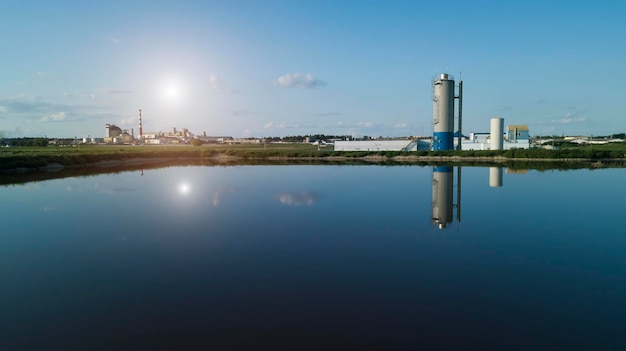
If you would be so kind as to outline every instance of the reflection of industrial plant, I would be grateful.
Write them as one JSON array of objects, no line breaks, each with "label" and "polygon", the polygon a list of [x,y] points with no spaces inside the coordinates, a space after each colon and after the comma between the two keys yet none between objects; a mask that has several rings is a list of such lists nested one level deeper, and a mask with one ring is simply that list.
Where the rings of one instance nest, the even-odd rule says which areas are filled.
[{"label": "reflection of industrial plant", "polygon": [[[447,166],[433,167],[432,184],[432,219],[439,229],[445,229],[453,220],[453,210],[454,204],[453,184],[454,174],[453,167]],[[457,221],[460,222],[461,216],[460,217],[461,181],[461,168],[459,165],[457,173]]]},{"label": "reflection of industrial plant", "polygon": [[[453,167],[449,166],[438,166],[433,168],[432,181],[432,222],[440,229],[446,229],[453,221],[454,211],[456,208],[456,221],[461,222],[461,193],[462,166]],[[503,167],[489,167],[489,187],[502,187],[503,183]],[[456,168],[456,197],[455,199],[454,178],[454,168]]]}]

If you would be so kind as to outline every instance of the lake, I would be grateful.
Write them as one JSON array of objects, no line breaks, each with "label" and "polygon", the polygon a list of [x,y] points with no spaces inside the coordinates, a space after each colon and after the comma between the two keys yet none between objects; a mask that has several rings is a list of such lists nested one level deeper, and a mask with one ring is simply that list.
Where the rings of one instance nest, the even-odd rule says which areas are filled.
[{"label": "lake", "polygon": [[0,350],[220,349],[277,350],[369,349],[620,350],[626,347],[626,251],[624,169],[557,171],[513,171],[501,168],[392,166],[294,166],[176,167],[33,182],[0,186]]}]

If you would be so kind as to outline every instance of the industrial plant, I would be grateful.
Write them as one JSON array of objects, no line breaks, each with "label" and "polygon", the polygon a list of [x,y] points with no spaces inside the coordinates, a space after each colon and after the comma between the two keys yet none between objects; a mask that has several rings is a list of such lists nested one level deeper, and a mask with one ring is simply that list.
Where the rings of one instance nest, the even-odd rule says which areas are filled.
[{"label": "industrial plant", "polygon": [[[432,132],[430,136],[418,136],[390,139],[348,140],[331,140],[335,151],[408,151],[487,150],[530,149],[530,133],[527,125],[509,125],[504,129],[504,119],[500,117],[494,117],[490,119],[490,127],[488,132],[470,132],[468,136],[463,133],[463,80],[456,83],[453,76],[447,73],[442,73],[431,79],[433,108]],[[185,128],[181,129],[174,127],[169,131],[143,132],[142,110],[138,109],[139,132],[137,137],[134,133],[134,129],[123,129],[113,124],[105,124],[105,138],[83,138],[83,143],[130,144],[154,145],[167,144],[184,144],[196,139],[202,143],[215,143],[258,144],[262,142],[260,138],[249,138],[237,139],[230,136],[207,136],[206,131],[199,135],[195,135]],[[326,140],[320,140],[318,145],[326,146]],[[302,140],[306,143],[310,140]]]},{"label": "industrial plant", "polygon": [[[513,125],[507,126],[507,133],[504,132],[504,119],[499,117],[491,118],[490,132],[473,132],[467,137],[463,135],[462,128],[463,84],[461,79],[455,87],[455,80],[450,74],[442,73],[432,79],[433,95],[433,132],[432,137],[417,137],[401,140],[335,141],[335,151],[405,151],[428,150],[435,151],[458,150],[489,150],[524,149],[530,148],[530,138],[528,125]],[[455,106],[458,105],[457,118],[457,132],[455,132]],[[459,104],[454,104],[457,99]]]}]

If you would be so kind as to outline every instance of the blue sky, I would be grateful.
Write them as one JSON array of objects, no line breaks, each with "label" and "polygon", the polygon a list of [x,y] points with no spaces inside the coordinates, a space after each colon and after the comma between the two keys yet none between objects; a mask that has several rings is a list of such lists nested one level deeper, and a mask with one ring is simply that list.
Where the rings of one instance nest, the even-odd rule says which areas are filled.
[{"label": "blue sky", "polygon": [[431,135],[432,131],[432,77],[444,71],[464,80],[464,132],[489,130],[489,118],[497,116],[505,118],[505,124],[528,124],[532,135],[561,134],[603,135],[626,131],[623,103],[626,54],[626,1],[571,2],[567,1],[344,1],[340,0],[238,1],[22,1],[4,0],[0,6],[0,136],[102,137],[107,122],[138,131],[137,109],[143,109],[144,132],[187,128],[194,133],[248,137],[324,134],[383,136]]}]

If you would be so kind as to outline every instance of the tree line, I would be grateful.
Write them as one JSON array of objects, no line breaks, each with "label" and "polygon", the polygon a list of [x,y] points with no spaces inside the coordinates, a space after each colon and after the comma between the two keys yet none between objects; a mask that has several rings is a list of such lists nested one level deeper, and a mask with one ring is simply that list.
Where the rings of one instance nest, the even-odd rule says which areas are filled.
[{"label": "tree line", "polygon": [[[49,142],[49,138],[39,137],[23,137],[19,138],[6,138],[0,139],[0,146],[21,147],[37,147],[48,146]],[[73,144],[75,139],[68,138],[64,139],[55,139],[58,145],[68,145]]]}]

